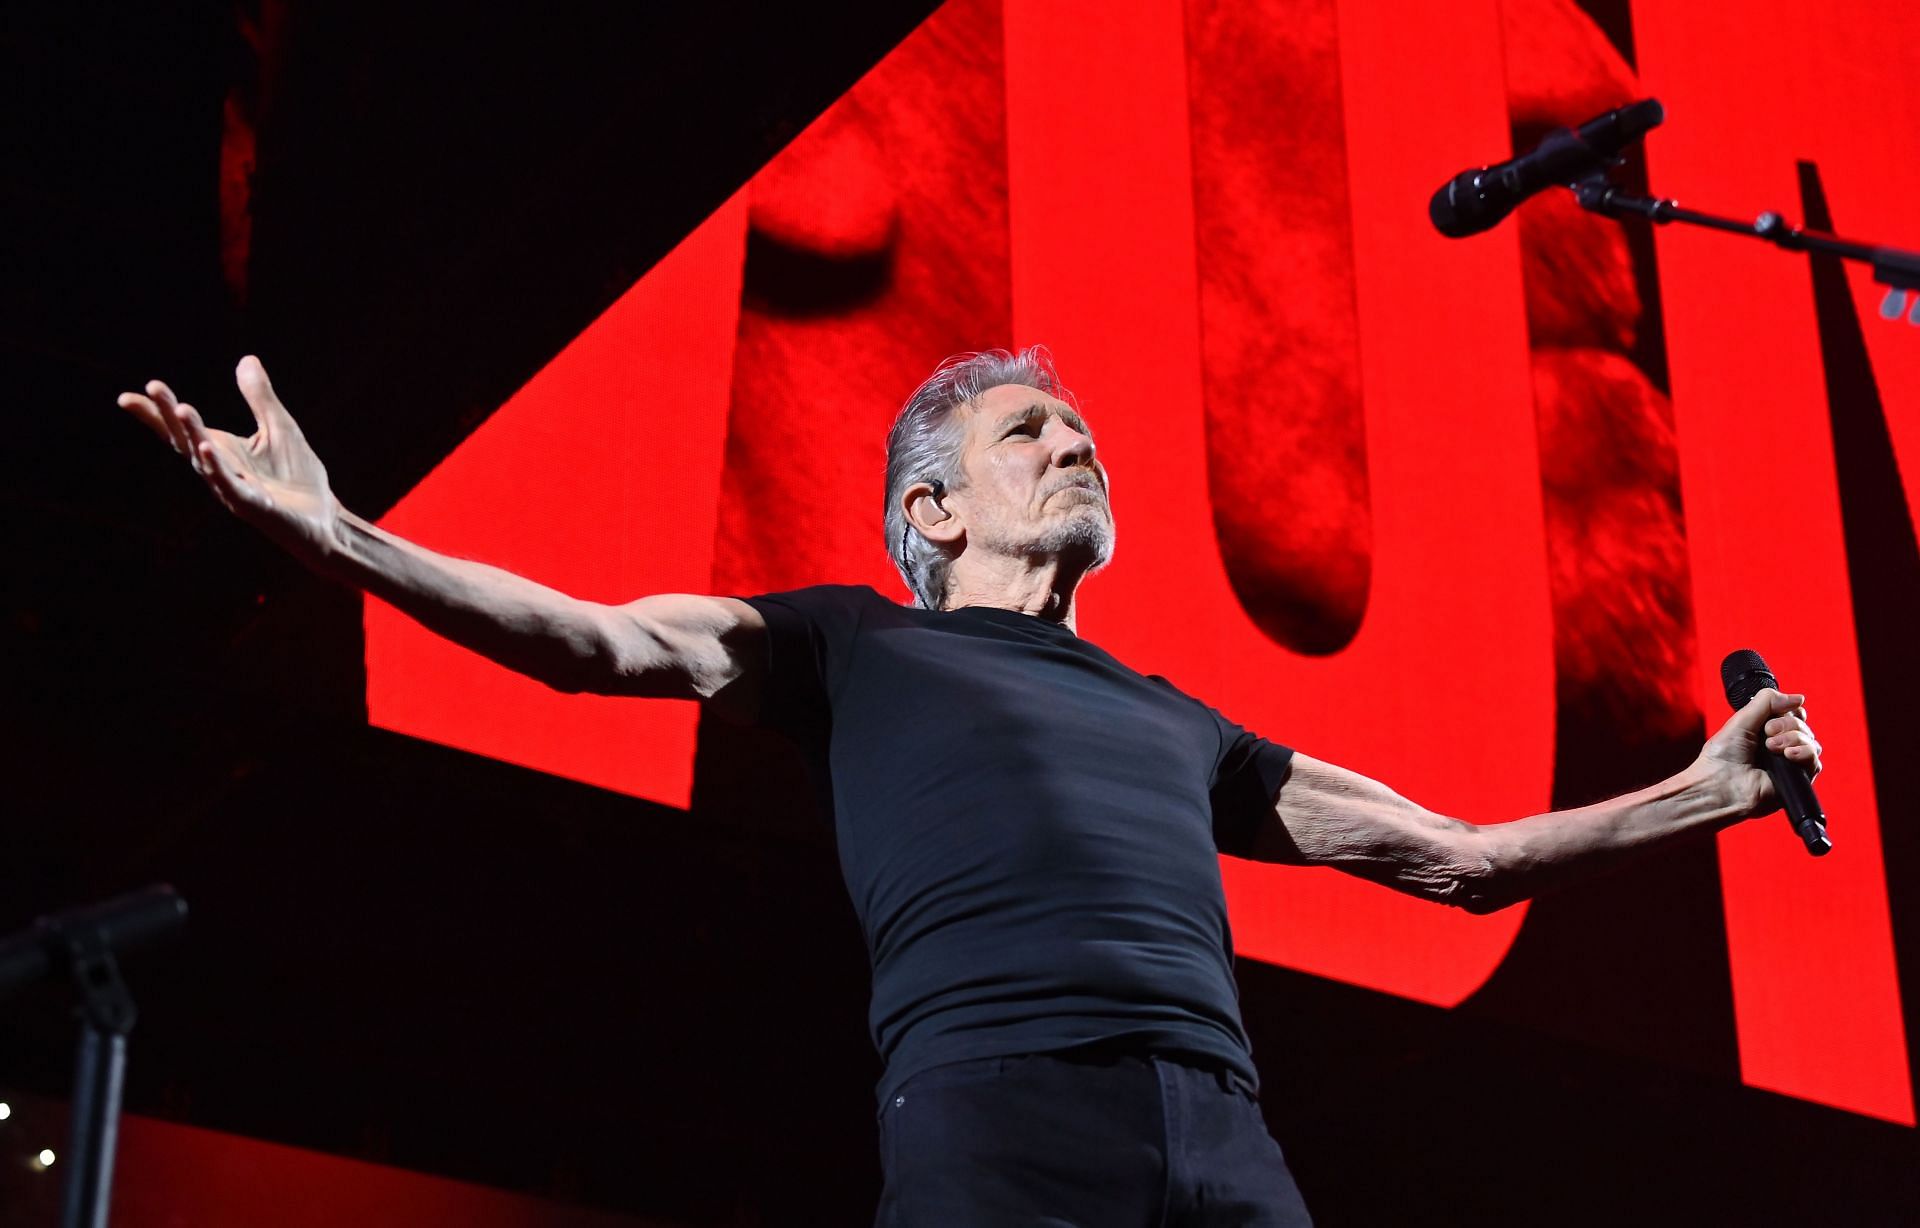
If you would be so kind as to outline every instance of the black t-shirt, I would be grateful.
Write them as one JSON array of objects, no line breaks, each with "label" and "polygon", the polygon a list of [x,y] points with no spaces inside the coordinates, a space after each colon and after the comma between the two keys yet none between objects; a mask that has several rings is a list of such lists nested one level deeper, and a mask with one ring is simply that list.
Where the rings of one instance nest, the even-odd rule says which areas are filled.
[{"label": "black t-shirt", "polygon": [[1019,612],[980,607],[941,612],[898,606],[866,587],[821,586],[748,599],[769,625],[771,664],[762,720],[799,741],[832,812],[843,876],[867,940],[873,971],[871,1033],[886,1067],[880,1098],[920,1069],[973,1058],[1056,1051],[1103,1040],[1206,1057],[1255,1080],[1232,972],[1232,946],[1216,852],[1243,853],[1286,776],[1292,752],[1244,730],[1158,677],[1143,676],[1064,627]]}]

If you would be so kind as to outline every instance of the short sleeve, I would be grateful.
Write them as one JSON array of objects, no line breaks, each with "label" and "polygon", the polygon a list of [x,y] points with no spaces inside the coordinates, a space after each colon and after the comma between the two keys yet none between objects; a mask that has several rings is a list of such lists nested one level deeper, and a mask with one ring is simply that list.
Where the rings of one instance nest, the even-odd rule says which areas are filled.
[{"label": "short sleeve", "polygon": [[1274,798],[1290,772],[1293,750],[1250,732],[1209,708],[1219,727],[1221,752],[1210,791],[1215,842],[1219,852],[1235,856],[1248,856],[1260,828],[1274,819]]},{"label": "short sleeve", "polygon": [[853,586],[816,586],[742,599],[762,615],[767,627],[767,670],[757,723],[790,735],[806,745],[823,738],[830,725],[832,693],[849,657],[866,602],[885,600],[871,590]]}]

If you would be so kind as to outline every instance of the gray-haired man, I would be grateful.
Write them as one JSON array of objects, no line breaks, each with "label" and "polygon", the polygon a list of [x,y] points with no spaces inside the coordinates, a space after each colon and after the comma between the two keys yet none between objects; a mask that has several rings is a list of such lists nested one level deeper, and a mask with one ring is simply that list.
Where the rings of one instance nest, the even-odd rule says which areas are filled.
[{"label": "gray-haired man", "polygon": [[865,588],[824,586],[746,599],[658,594],[617,606],[581,601],[487,565],[442,556],[377,528],[338,505],[320,463],[252,357],[236,373],[258,428],[247,440],[209,429],[160,382],[119,400],[193,464],[220,501],[319,571],[368,590],[446,636],[563,691],[698,699],[724,715],[783,728],[807,751],[830,802],[844,875],[874,961],[872,1032],[886,1065],[880,1089],[884,1224],[1303,1224],[1307,1212],[1257,1109],[1257,1083],[1238,1009],[1217,853],[1338,869],[1435,901],[1487,912],[1652,845],[1775,810],[1763,747],[1817,771],[1821,754],[1797,697],[1765,690],[1714,734],[1690,768],[1655,786],[1599,805],[1480,826],[1433,813],[1374,781],[1256,736],[1160,679],[1141,676],[1074,633],[1079,585],[1112,557],[1114,526],[1096,443],[1042,350],[951,358],[908,401],[890,434],[883,536],[917,603],[903,608]]}]

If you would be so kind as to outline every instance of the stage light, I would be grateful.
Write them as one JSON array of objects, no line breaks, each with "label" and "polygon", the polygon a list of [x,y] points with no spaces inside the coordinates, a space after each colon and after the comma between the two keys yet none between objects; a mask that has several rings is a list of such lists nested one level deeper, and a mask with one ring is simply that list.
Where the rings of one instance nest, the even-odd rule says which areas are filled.
[{"label": "stage light", "polygon": [[9,1104],[5,1102],[0,1102],[0,1121],[7,1120],[11,1115],[11,1108]]},{"label": "stage light", "polygon": [[[1888,290],[1881,303],[1880,312],[1883,318],[1891,321],[1899,318],[1907,306],[1908,296],[1906,291],[1895,288]],[[1920,310],[1920,299],[1916,299],[1916,308]]]},{"label": "stage light", "polygon": [[56,1159],[56,1153],[50,1149],[42,1149],[36,1157],[36,1166],[39,1170],[44,1171],[52,1167]]}]

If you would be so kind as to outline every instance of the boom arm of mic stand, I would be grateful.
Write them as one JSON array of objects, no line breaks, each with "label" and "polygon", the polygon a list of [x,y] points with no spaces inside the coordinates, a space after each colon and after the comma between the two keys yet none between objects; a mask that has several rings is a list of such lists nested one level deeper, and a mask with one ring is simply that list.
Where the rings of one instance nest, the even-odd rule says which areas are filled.
[{"label": "boom arm of mic stand", "polygon": [[1616,218],[1637,218],[1663,224],[1677,221],[1764,240],[1787,250],[1823,253],[1872,265],[1876,281],[1897,290],[1920,291],[1920,253],[1855,242],[1817,231],[1808,231],[1791,225],[1780,215],[1768,210],[1751,223],[1685,208],[1672,199],[1641,196],[1624,191],[1600,175],[1570,185],[1580,205],[1587,210]]},{"label": "boom arm of mic stand", "polygon": [[1892,248],[1878,248],[1871,260],[1875,270],[1875,280],[1894,289],[1920,292],[1920,255]]}]

